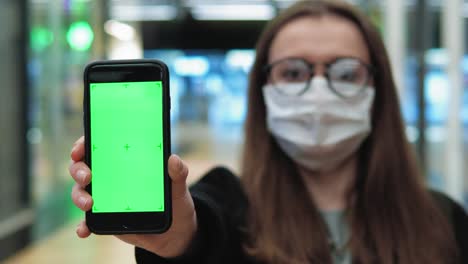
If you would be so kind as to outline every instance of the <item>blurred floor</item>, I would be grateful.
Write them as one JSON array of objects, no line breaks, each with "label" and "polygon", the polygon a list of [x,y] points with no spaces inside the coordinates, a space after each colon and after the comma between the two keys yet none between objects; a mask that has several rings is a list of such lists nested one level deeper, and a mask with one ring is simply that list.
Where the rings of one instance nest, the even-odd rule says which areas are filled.
[{"label": "blurred floor", "polygon": [[[112,263],[134,263],[133,247],[111,236],[98,236],[94,235],[87,239],[79,239],[74,232],[78,221],[68,224],[47,237],[37,241],[30,246],[6,260],[3,264],[56,263],[97,263],[101,264]],[[238,125],[213,127],[197,123],[191,124],[180,124],[173,128],[173,136],[177,144],[173,147],[174,153],[180,155],[188,165],[190,170],[188,182],[192,183],[201,177],[206,171],[215,166],[222,165],[238,172],[238,158],[241,148],[242,127]]]},{"label": "blurred floor", "polygon": [[[49,236],[35,242],[29,247],[19,252],[3,263],[7,264],[52,263],[97,263],[101,264],[114,263],[134,263],[133,247],[111,236],[92,236],[87,239],[79,239],[75,234],[75,227],[78,221],[67,224]],[[203,123],[179,123],[172,127],[173,145],[173,152],[181,156],[188,165],[190,171],[188,180],[189,184],[194,182],[212,167],[220,165],[225,166],[238,173],[239,165],[239,160],[242,144],[242,127],[238,124],[220,124],[208,126]],[[443,148],[438,145],[432,150],[436,152]],[[69,189],[66,194],[69,196]]]},{"label": "blurred floor", "polygon": [[134,263],[133,252],[133,247],[122,242],[116,238],[108,236],[92,236],[87,239],[79,239],[75,234],[75,224],[70,224],[43,240],[37,242],[6,261],[5,264],[49,263],[53,264],[57,263],[70,263],[68,264],[79,263]]}]

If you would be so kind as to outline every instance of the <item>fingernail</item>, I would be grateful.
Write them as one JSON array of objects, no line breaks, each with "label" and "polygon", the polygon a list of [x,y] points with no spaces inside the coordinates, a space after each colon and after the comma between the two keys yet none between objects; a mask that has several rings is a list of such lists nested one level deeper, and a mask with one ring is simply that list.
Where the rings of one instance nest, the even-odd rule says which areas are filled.
[{"label": "fingernail", "polygon": [[80,169],[79,171],[78,169],[76,176],[77,174],[77,177],[80,182],[84,182],[85,181],[86,173],[84,170]]},{"label": "fingernail", "polygon": [[87,203],[87,199],[83,197],[80,197],[79,199],[79,203],[81,207],[85,207],[86,203]]},{"label": "fingernail", "polygon": [[80,138],[74,142],[73,145],[75,146],[79,144],[81,140],[81,138]]},{"label": "fingernail", "polygon": [[182,172],[184,168],[184,165],[181,159],[179,157],[178,159],[178,167],[180,172]]}]

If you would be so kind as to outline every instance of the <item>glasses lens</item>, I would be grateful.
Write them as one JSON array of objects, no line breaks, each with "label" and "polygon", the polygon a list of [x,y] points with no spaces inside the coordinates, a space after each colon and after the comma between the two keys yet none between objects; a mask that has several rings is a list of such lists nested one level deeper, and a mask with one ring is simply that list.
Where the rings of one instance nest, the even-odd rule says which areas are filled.
[{"label": "glasses lens", "polygon": [[367,83],[370,75],[368,70],[366,66],[358,60],[354,59],[341,59],[330,65],[328,72],[332,88],[339,94],[343,96],[350,97],[355,95],[363,89]]},{"label": "glasses lens", "polygon": [[274,86],[281,92],[285,94],[298,94],[302,92],[306,87],[310,76],[310,70],[308,65],[304,61],[295,59],[290,59],[288,60],[284,60],[273,64],[271,70],[270,74],[270,78]]}]

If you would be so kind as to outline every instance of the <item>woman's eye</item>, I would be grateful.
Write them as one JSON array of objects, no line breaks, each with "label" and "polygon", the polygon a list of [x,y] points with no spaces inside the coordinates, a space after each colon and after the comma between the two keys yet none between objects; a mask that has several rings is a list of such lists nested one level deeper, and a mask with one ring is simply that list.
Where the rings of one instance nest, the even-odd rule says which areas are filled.
[{"label": "woman's eye", "polygon": [[282,72],[281,77],[283,80],[290,81],[302,81],[304,78],[304,72],[298,69],[287,69]]},{"label": "woman's eye", "polygon": [[348,82],[352,82],[356,81],[359,77],[357,73],[353,71],[347,71],[349,72],[345,72],[339,73],[341,74],[337,76],[339,80]]},{"label": "woman's eye", "polygon": [[347,60],[348,61],[341,61],[332,65],[329,69],[328,73],[331,80],[336,81],[350,83],[361,84],[367,80],[367,70],[361,63]]},{"label": "woman's eye", "polygon": [[356,68],[338,69],[336,68],[329,72],[330,78],[331,80],[350,83],[355,83],[360,84],[363,82],[365,82],[366,76],[365,72],[363,70]]}]

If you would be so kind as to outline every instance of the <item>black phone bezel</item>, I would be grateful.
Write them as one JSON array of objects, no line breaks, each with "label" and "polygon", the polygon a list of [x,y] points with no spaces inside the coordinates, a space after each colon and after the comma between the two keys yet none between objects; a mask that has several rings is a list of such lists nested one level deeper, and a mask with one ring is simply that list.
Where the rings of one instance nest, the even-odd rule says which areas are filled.
[{"label": "black phone bezel", "polygon": [[[168,230],[172,221],[171,182],[168,172],[167,164],[170,153],[170,104],[169,81],[169,74],[168,67],[162,61],[156,60],[140,59],[142,60],[120,60],[96,61],[87,65],[84,71],[84,81],[83,116],[85,140],[85,162],[92,170],[91,157],[91,143],[90,118],[90,96],[89,92],[91,83],[151,81],[162,81],[163,95],[163,135],[164,178],[164,194],[165,212],[160,212],[99,213],[94,213],[90,210],[86,212],[86,223],[91,232],[98,234],[131,234],[154,233],[162,233]],[[92,195],[91,182],[85,189]]]}]

